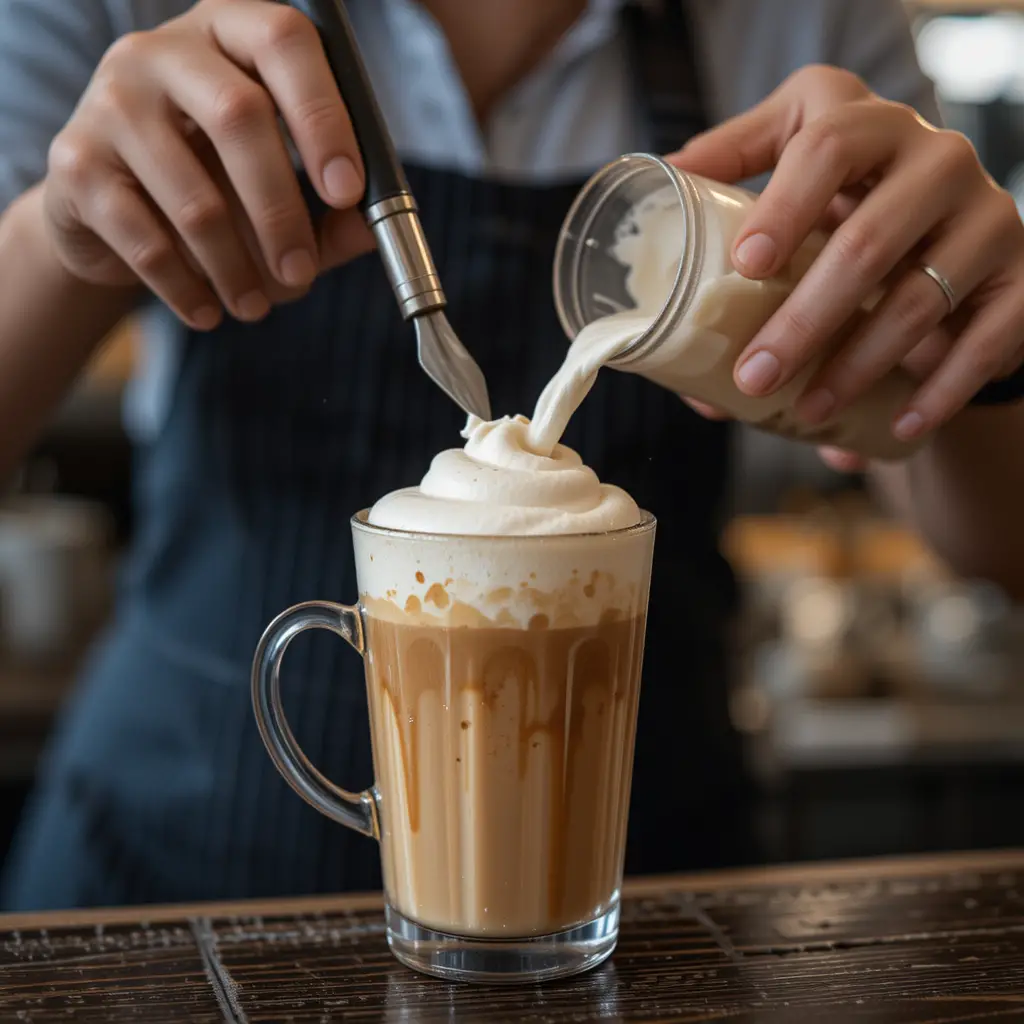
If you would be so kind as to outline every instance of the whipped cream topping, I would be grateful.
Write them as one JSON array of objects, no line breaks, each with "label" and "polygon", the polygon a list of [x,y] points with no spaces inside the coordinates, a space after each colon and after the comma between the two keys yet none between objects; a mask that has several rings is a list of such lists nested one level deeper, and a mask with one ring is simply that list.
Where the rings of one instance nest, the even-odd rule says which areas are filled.
[{"label": "whipped cream topping", "polygon": [[575,451],[556,443],[545,454],[535,449],[530,440],[530,421],[521,415],[487,422],[471,416],[463,433],[465,448],[443,451],[435,457],[420,486],[398,490],[380,499],[369,513],[369,523],[387,528],[443,534],[505,536],[553,535],[597,533],[631,527],[641,521],[640,509],[625,490],[601,482]]}]

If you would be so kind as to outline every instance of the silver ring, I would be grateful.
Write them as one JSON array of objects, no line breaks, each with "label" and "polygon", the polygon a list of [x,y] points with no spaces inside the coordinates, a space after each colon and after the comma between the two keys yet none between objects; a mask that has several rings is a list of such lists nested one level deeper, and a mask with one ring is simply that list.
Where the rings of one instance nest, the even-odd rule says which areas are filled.
[{"label": "silver ring", "polygon": [[957,304],[957,296],[950,283],[942,274],[932,267],[926,264],[922,263],[919,268],[932,280],[936,283],[943,293],[947,301],[949,308],[950,315],[956,310]]}]

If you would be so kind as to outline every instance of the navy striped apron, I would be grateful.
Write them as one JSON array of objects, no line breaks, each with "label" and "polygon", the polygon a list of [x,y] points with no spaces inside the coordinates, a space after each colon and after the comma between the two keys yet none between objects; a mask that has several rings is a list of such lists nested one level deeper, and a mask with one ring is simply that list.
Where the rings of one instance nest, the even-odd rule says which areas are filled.
[{"label": "navy striped apron", "polygon": [[[435,452],[457,444],[463,417],[417,367],[412,330],[401,321],[378,258],[373,253],[323,277],[305,300],[275,310],[262,325],[227,323],[213,335],[189,337],[169,421],[137,461],[137,528],[114,628],[96,653],[61,723],[7,871],[5,901],[13,909],[257,897],[379,887],[377,845],[317,815],[281,781],[262,748],[250,710],[247,678],[253,652],[264,625],[288,604],[311,598],[353,600],[356,593],[348,519],[384,493],[419,481]],[[734,599],[732,577],[715,548],[728,462],[729,428],[700,420],[676,397],[634,376],[605,371],[571,424],[565,440],[606,480],[622,486],[660,517],[626,870],[658,871],[741,861],[751,856],[738,807],[742,790],[738,741],[727,720],[727,632]],[[545,187],[502,184],[410,166],[407,171],[449,298],[452,324],[485,369],[496,413],[528,412],[567,349],[552,306],[550,270],[559,225],[581,182]],[[296,737],[317,765],[348,789],[370,784],[372,771],[362,665],[347,646],[326,634],[297,640],[286,664],[285,702]],[[661,12],[626,8],[639,90],[647,100],[655,149],[669,151],[704,126],[688,27],[677,3]]]}]

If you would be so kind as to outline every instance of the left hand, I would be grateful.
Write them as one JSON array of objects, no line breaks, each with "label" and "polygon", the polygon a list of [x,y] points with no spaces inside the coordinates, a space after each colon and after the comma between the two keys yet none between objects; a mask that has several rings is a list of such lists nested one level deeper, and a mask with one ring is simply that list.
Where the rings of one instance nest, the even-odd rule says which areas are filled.
[{"label": "left hand", "polygon": [[[795,73],[761,104],[692,140],[668,160],[681,168],[719,181],[736,182],[773,170],[772,178],[750,212],[733,248],[733,266],[748,279],[767,278],[784,266],[815,226],[835,227],[835,233],[794,291],[752,340],[735,365],[736,386],[749,395],[770,395],[797,375],[881,283],[888,287],[885,297],[852,336],[813,376],[797,405],[798,414],[813,424],[834,416],[898,364],[905,366],[922,384],[892,425],[896,437],[909,441],[932,432],[962,408],[988,382],[1014,371],[1024,359],[1024,227],[1013,199],[984,170],[971,143],[961,134],[935,128],[906,106],[876,97],[858,77],[837,68],[810,66]],[[957,299],[953,311],[941,287],[919,268],[928,264],[949,282]],[[825,459],[843,470],[859,468],[858,459],[834,452]]]}]

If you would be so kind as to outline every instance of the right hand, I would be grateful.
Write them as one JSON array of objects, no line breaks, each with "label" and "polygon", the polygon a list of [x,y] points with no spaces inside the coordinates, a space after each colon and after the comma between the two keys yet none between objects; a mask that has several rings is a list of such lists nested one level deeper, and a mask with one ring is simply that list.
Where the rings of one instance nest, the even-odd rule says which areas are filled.
[{"label": "right hand", "polygon": [[[201,0],[185,14],[153,30],[124,36],[108,50],[70,121],[52,143],[43,191],[47,225],[59,257],[70,273],[95,285],[121,286],[143,283],[191,327],[207,331],[219,323],[225,310],[244,322],[263,318],[273,303],[302,296],[321,272],[372,248],[373,238],[355,205],[362,197],[365,175],[352,127],[314,26],[302,13],[269,0]],[[331,209],[314,229],[277,117],[283,118],[315,190]]]}]

